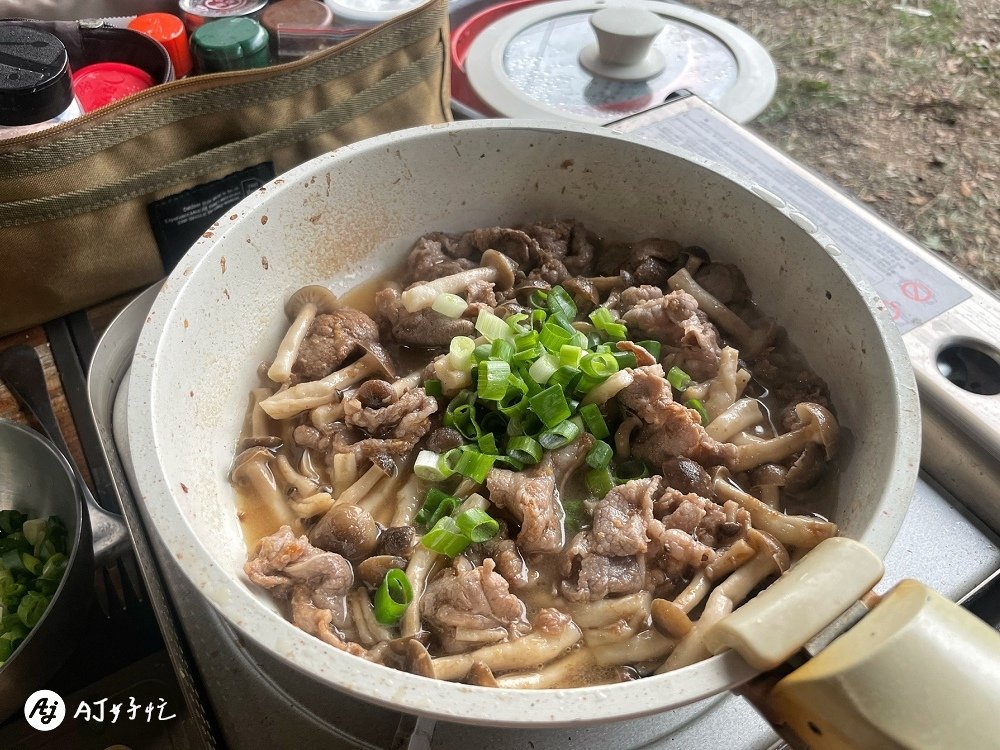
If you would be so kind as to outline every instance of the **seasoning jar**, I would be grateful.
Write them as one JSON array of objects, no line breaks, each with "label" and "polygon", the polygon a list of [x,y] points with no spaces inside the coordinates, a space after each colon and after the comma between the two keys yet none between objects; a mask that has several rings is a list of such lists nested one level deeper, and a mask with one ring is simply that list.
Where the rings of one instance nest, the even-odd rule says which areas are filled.
[{"label": "seasoning jar", "polygon": [[261,15],[260,23],[269,33],[272,54],[277,60],[278,54],[278,34],[280,26],[291,27],[299,30],[306,29],[327,29],[333,26],[334,16],[331,10],[319,0],[280,0],[269,4],[264,10]]},{"label": "seasoning jar", "polygon": [[179,0],[179,5],[184,23],[190,33],[206,23],[216,20],[231,18],[256,18],[260,12],[267,4],[267,0]]},{"label": "seasoning jar", "polygon": [[83,114],[73,92],[66,48],[56,36],[46,32],[6,23],[0,25],[0,49],[4,50],[0,62],[0,138],[9,138],[44,129],[79,116]]},{"label": "seasoning jar", "polygon": [[128,27],[145,34],[158,42],[166,49],[174,69],[174,78],[180,78],[188,74],[192,68],[192,63],[187,34],[184,24],[179,17],[168,13],[146,13],[138,16],[129,23]]},{"label": "seasoning jar", "polygon": [[199,73],[207,73],[265,67],[269,64],[270,60],[268,33],[260,24],[250,18],[229,18],[210,22],[198,27],[191,38],[191,48],[194,55]]},{"label": "seasoning jar", "polygon": [[83,111],[88,113],[125,97],[153,86],[155,82],[150,74],[138,67],[118,62],[99,62],[80,68],[73,73],[72,78],[74,91]]}]

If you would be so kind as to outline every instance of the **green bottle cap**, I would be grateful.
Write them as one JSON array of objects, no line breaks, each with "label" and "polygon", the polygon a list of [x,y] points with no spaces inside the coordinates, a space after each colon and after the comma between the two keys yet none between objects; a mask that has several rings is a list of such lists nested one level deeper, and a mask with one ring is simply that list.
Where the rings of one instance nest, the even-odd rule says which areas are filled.
[{"label": "green bottle cap", "polygon": [[269,65],[268,33],[257,21],[247,18],[238,17],[217,20],[206,23],[196,29],[191,38],[191,48],[195,55],[198,65],[198,72],[205,73],[263,67]]}]

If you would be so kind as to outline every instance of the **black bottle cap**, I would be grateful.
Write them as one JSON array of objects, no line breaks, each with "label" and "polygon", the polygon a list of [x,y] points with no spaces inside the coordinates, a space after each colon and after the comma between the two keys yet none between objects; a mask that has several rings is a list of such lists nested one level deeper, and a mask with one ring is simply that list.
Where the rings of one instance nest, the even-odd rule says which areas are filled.
[{"label": "black bottle cap", "polygon": [[0,125],[27,125],[46,121],[65,111],[72,103],[73,95],[67,52],[62,42],[53,34],[9,23],[0,23]]}]

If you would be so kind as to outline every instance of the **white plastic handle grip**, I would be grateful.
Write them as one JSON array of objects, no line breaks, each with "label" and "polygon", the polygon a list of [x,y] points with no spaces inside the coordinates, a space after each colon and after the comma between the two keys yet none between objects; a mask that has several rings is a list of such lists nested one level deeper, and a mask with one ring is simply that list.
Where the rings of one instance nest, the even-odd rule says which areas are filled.
[{"label": "white plastic handle grip", "polygon": [[729,648],[736,650],[750,665],[762,670],[772,669],[785,661],[862,597],[881,579],[884,569],[880,558],[859,542],[843,537],[835,537],[822,541],[769,587],[706,632],[704,642],[713,654]]}]

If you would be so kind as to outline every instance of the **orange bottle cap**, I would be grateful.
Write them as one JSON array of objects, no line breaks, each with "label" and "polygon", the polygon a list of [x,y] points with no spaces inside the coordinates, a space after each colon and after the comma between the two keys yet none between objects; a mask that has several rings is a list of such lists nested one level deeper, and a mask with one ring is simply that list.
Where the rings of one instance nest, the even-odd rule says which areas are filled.
[{"label": "orange bottle cap", "polygon": [[147,13],[139,16],[129,23],[129,28],[144,33],[157,41],[166,48],[173,65],[175,77],[180,78],[188,74],[192,67],[192,60],[185,26],[179,17],[168,13]]}]

